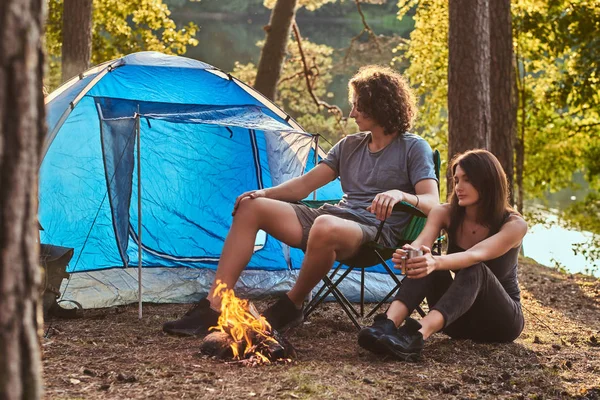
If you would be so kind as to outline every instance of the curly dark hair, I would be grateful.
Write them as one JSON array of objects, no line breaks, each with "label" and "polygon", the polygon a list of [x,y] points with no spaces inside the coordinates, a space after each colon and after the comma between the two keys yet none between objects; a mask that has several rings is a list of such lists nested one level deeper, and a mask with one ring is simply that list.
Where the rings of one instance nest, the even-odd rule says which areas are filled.
[{"label": "curly dark hair", "polygon": [[402,134],[409,131],[417,114],[414,94],[405,78],[391,68],[377,65],[362,66],[357,73],[351,78],[348,85],[349,91],[349,98],[351,103],[355,93],[357,94],[357,110],[374,121],[384,129],[384,133],[388,135],[396,133]]}]

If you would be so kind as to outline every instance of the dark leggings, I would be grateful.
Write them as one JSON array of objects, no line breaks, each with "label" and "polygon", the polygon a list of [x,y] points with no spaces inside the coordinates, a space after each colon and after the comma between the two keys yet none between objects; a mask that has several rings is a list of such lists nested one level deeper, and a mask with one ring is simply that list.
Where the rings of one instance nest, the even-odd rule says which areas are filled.
[{"label": "dark leggings", "polygon": [[443,332],[454,338],[467,339],[484,342],[511,342],[519,336],[524,326],[524,320],[520,303],[510,297],[490,269],[484,263],[480,263],[458,271],[453,280],[449,271],[435,271],[422,279],[405,279],[395,298],[406,305],[410,313],[427,297],[430,310],[438,310],[444,318],[444,325]]}]

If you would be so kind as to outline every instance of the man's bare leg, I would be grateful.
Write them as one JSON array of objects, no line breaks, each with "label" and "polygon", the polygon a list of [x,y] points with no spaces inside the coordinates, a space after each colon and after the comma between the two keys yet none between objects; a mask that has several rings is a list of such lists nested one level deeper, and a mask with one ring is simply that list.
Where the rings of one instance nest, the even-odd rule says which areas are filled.
[{"label": "man's bare leg", "polygon": [[331,268],[335,260],[348,258],[356,252],[362,243],[363,235],[362,231],[357,223],[329,215],[324,215],[317,217],[310,231],[305,255],[297,281],[288,293],[288,297],[297,307],[301,306],[304,300]]},{"label": "man's bare leg", "polygon": [[289,203],[265,198],[247,199],[242,200],[235,214],[232,225],[225,241],[221,257],[218,264],[215,279],[210,289],[207,297],[211,304],[211,308],[218,310],[220,306],[220,298],[212,298],[217,279],[226,284],[228,288],[233,288],[239,278],[241,273],[249,262],[254,250],[254,245],[257,232],[260,228],[277,239],[291,246],[296,247],[300,246],[302,238],[302,227],[293,208]]}]

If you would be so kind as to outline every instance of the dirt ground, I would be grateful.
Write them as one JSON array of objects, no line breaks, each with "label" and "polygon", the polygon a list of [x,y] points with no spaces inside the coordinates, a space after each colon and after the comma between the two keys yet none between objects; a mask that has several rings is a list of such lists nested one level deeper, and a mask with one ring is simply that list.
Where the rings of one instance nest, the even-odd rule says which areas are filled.
[{"label": "dirt ground", "polygon": [[[162,399],[187,398],[228,399],[249,398],[272,399],[408,399],[455,398],[557,399],[562,398],[600,399],[600,280],[580,275],[566,275],[524,259],[519,270],[526,325],[523,334],[513,344],[478,344],[471,341],[452,340],[442,334],[436,334],[426,344],[422,361],[413,364],[381,358],[359,348],[356,342],[357,331],[337,305],[326,304],[301,326],[288,333],[287,338],[297,349],[298,359],[292,362],[253,367],[211,359],[198,353],[201,339],[169,337],[160,330],[163,322],[181,316],[190,306],[145,304],[143,321],[138,321],[136,305],[100,310],[86,310],[83,320],[48,320],[49,336],[42,341],[46,399]],[[259,309],[266,307],[267,301],[256,302]]]}]

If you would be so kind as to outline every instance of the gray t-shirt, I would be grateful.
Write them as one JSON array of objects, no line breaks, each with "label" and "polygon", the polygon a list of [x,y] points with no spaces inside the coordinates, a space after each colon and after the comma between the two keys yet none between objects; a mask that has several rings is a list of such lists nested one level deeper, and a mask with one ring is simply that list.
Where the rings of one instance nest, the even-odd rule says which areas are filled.
[{"label": "gray t-shirt", "polygon": [[[371,132],[348,135],[336,144],[322,161],[334,170],[339,177],[344,195],[341,201],[336,205],[327,204],[322,207],[333,215],[365,224],[378,226],[380,222],[374,215],[366,210],[377,194],[394,189],[398,189],[407,193],[415,194],[415,184],[424,179],[436,179],[431,148],[424,139],[417,135],[408,133],[401,135],[380,151],[371,152],[368,147],[371,137]],[[385,222],[381,242],[387,246],[395,246],[404,228],[410,220],[410,215],[396,210]]]}]

